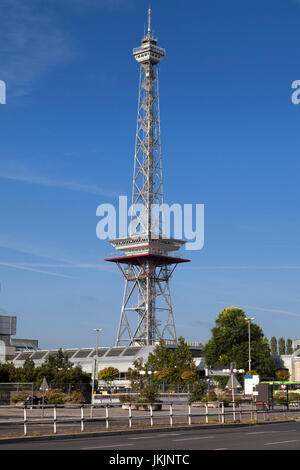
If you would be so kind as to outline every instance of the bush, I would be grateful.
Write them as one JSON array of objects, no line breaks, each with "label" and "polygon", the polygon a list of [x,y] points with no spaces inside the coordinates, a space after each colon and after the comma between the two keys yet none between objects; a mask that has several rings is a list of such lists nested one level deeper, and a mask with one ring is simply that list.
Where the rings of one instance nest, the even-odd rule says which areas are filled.
[{"label": "bush", "polygon": [[209,391],[208,396],[209,401],[215,401],[217,400],[217,396],[214,390],[210,390],[212,391]]},{"label": "bush", "polygon": [[274,402],[279,403],[286,403],[287,399],[286,401],[286,396],[275,395],[274,398]]},{"label": "bush", "polygon": [[67,394],[66,394],[59,389],[52,389],[46,393],[47,404],[65,404],[68,398]]},{"label": "bush", "polygon": [[12,402],[15,403],[24,402],[26,400],[27,394],[25,392],[21,392],[20,394],[13,397],[12,398]]},{"label": "bush", "polygon": [[201,381],[201,382],[194,384],[194,385],[190,394],[189,400],[192,402],[194,402],[201,401],[206,394],[207,390],[207,384],[205,381]]},{"label": "bush", "polygon": [[134,403],[137,399],[137,397],[133,395],[127,394],[123,394],[125,395],[120,395],[119,398],[120,402],[123,403]]},{"label": "bush", "polygon": [[142,396],[141,398],[144,402],[149,403],[157,403],[159,402],[158,397],[158,388],[156,384],[152,383],[151,383],[147,385],[142,389]]},{"label": "bush", "polygon": [[85,403],[85,399],[83,395],[80,391],[74,391],[66,397],[67,404],[68,403],[74,404],[81,403]]}]

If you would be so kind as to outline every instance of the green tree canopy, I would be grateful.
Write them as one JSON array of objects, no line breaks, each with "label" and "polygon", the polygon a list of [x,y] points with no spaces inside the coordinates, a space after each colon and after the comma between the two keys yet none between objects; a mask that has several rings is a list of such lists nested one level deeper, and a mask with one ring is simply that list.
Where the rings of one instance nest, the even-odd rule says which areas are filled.
[{"label": "green tree canopy", "polygon": [[47,362],[36,368],[33,361],[25,361],[22,367],[15,367],[14,363],[7,362],[3,364],[0,364],[0,382],[7,382],[11,383],[22,382],[32,382],[38,385],[40,385],[44,377],[46,377],[48,383],[52,386],[63,384],[89,384],[91,379],[90,374],[83,372],[80,367],[57,367],[57,365],[61,365],[61,362],[50,361],[51,366]]},{"label": "green tree canopy", "polygon": [[273,336],[271,339],[270,343],[271,351],[272,355],[276,355],[278,354],[277,345],[277,341],[276,337]]},{"label": "green tree canopy", "polygon": [[51,368],[62,369],[69,369],[73,367],[73,364],[69,361],[68,356],[68,355],[63,352],[62,348],[61,348],[54,354],[49,354],[49,355],[44,364],[49,367]]},{"label": "green tree canopy", "polygon": [[119,376],[119,371],[118,369],[111,366],[103,369],[99,371],[98,378],[106,382],[110,382],[118,378]]},{"label": "green tree canopy", "polygon": [[[230,307],[232,308],[226,308],[221,312],[216,320],[216,325],[212,330],[212,337],[205,345],[203,351],[207,364],[213,366],[224,366],[228,367],[233,361],[236,365],[236,368],[241,369],[248,370],[248,324],[245,313],[241,308]],[[264,336],[262,329],[256,324],[251,321],[250,339],[251,337],[251,368],[256,370],[261,377],[274,377],[275,365],[267,340]]]},{"label": "green tree canopy", "polygon": [[286,354],[290,355],[293,354],[293,344],[292,339],[287,339],[286,344]]},{"label": "green tree canopy", "polygon": [[149,354],[147,363],[145,365],[145,369],[154,372],[154,379],[159,382],[164,382],[175,385],[194,382],[196,379],[196,366],[191,351],[183,337],[179,337],[176,348],[172,349],[167,347],[164,340],[160,340],[159,344],[155,348],[153,352]]},{"label": "green tree canopy", "polygon": [[285,355],[286,353],[285,339],[282,337],[280,337],[278,341],[279,353],[281,355]]}]

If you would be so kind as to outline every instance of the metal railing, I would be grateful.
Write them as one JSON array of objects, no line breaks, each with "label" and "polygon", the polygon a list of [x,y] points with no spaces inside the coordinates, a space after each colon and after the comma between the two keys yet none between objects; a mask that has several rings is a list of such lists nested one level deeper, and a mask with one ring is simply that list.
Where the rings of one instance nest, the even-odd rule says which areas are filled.
[{"label": "metal railing", "polygon": [[[252,422],[258,422],[261,418],[264,422],[270,420],[271,414],[278,414],[285,413],[285,418],[289,412],[300,411],[300,404],[278,405],[277,408],[251,403],[247,405],[234,403],[216,402],[195,403],[187,402],[179,403],[132,403],[97,405],[74,405],[14,406],[1,406],[0,410],[3,418],[3,411],[8,409],[7,419],[0,421],[0,437],[4,426],[7,434],[7,426],[17,425],[23,426],[23,435],[28,436],[28,428],[38,425],[45,425],[48,433],[53,428],[53,434],[57,433],[58,425],[75,424],[79,424],[81,433],[85,431],[87,423],[103,423],[102,428],[108,430],[112,428],[114,423],[118,423],[119,427],[132,429],[137,421],[138,426],[148,426],[152,427],[156,424],[165,426],[201,424],[207,424],[212,421],[220,424],[241,422],[245,419]],[[22,412],[22,418],[12,419],[9,409],[13,410],[17,409]],[[62,409],[66,411],[75,410],[75,416],[58,416],[58,411]],[[103,412],[102,416],[95,416],[96,411],[101,408]],[[122,413],[115,414],[115,407],[122,408]],[[52,416],[44,416],[45,411],[50,412]],[[33,416],[40,411],[42,416]],[[96,430],[99,431],[99,425]]]}]

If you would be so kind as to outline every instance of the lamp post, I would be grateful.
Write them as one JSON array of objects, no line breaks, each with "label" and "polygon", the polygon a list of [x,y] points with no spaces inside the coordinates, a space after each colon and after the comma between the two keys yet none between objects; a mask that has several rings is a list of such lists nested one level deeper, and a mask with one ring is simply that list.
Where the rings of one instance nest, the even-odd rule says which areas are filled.
[{"label": "lamp post", "polygon": [[250,330],[251,320],[254,320],[254,318],[246,317],[245,319],[248,323],[248,356],[248,366],[250,372],[251,370],[251,345]]},{"label": "lamp post", "polygon": [[99,328],[94,328],[93,332],[94,330],[96,333],[96,344],[95,357],[94,366],[92,376],[92,405],[94,401],[94,387],[98,371],[98,352],[99,340],[98,335],[99,337],[99,332],[103,330]]},{"label": "lamp post", "polygon": [[[233,418],[235,422],[235,398],[234,391],[235,387],[234,380],[234,375],[237,373],[243,373],[245,372],[244,369],[236,369],[236,367],[235,363],[231,363],[230,368],[231,369],[223,369],[223,373],[224,373],[227,375],[231,376],[231,388],[232,394],[233,412]],[[228,387],[229,389],[229,384]]]}]

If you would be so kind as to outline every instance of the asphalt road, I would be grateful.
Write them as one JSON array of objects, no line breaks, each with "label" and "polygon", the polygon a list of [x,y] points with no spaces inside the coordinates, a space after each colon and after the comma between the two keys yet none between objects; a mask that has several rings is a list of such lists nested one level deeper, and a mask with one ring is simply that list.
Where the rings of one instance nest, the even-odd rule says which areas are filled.
[{"label": "asphalt road", "polygon": [[[106,436],[100,437],[53,440],[12,443],[0,443],[0,450],[86,450],[111,451],[111,455],[115,455],[116,451],[125,452],[127,456],[139,450],[163,451],[198,450],[300,450],[300,422],[289,422],[287,423],[277,423],[228,428],[178,431],[145,433],[141,432],[130,435]],[[105,459],[110,459],[109,453],[105,452]]]}]

